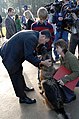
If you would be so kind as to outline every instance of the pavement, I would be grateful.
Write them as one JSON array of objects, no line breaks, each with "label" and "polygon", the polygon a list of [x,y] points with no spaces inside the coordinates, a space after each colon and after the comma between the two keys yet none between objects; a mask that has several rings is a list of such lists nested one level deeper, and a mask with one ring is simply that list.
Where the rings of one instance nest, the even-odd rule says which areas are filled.
[{"label": "pavement", "polygon": [[[0,56],[0,119],[57,119],[57,114],[46,105],[44,100],[40,93],[39,94],[38,82],[37,75],[38,71],[36,67],[35,67],[31,64],[26,61],[23,64],[23,74],[25,78],[26,83],[30,88],[30,86],[34,87],[35,91],[27,93],[27,95],[31,98],[36,98],[37,101],[36,104],[30,104],[32,105],[26,104],[19,104],[18,98],[16,97],[12,86],[11,81],[7,72],[7,71],[2,63],[2,60]],[[69,104],[65,105],[65,110],[69,113],[71,113],[71,117],[73,117],[70,119],[79,119],[79,88],[75,88],[75,92],[77,96],[77,99]]]}]

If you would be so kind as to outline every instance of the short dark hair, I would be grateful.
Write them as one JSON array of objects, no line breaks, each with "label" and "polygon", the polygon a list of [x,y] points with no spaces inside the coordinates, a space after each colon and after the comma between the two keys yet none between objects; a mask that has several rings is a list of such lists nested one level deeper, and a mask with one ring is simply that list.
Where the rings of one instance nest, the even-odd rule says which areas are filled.
[{"label": "short dark hair", "polygon": [[67,50],[68,48],[68,46],[67,42],[63,39],[59,39],[54,45],[56,46],[54,47],[60,46],[63,50],[64,54]]},{"label": "short dark hair", "polygon": [[12,11],[13,10],[15,9],[11,7],[12,8],[8,8],[8,13]]},{"label": "short dark hair", "polygon": [[51,38],[52,36],[49,30],[45,29],[47,30],[44,30],[40,31],[42,35],[45,35],[47,39],[48,38]]},{"label": "short dark hair", "polygon": [[17,13],[15,16],[15,20],[17,20],[19,17]]}]

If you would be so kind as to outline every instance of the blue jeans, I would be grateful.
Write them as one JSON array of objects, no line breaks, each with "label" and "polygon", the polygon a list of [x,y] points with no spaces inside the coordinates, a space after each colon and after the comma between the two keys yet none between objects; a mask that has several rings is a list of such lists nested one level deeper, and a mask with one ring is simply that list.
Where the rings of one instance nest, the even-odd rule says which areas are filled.
[{"label": "blue jeans", "polygon": [[[68,32],[66,31],[56,31],[55,40],[54,38],[54,43],[55,43],[60,39],[62,38],[63,39],[68,43]],[[54,45],[54,53],[56,61],[58,58],[59,60],[59,55],[56,50],[56,47]]]}]

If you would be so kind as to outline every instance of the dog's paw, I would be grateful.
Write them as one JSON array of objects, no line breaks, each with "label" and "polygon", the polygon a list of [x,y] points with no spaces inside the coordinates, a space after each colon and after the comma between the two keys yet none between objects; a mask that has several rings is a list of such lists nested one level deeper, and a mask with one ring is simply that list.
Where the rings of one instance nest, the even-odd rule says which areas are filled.
[{"label": "dog's paw", "polygon": [[70,113],[66,113],[65,115],[61,114],[58,114],[57,119],[71,119]]},{"label": "dog's paw", "polygon": [[62,114],[58,114],[57,117],[57,119],[64,119],[63,115]]},{"label": "dog's paw", "polygon": [[44,91],[42,90],[40,90],[40,94],[43,95],[44,93]]},{"label": "dog's paw", "polygon": [[42,88],[41,83],[39,83],[38,86],[41,91]]}]

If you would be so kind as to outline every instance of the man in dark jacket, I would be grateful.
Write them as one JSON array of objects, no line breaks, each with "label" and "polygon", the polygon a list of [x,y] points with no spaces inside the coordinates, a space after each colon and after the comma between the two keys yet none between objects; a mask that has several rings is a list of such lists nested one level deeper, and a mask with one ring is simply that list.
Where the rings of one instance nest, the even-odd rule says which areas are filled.
[{"label": "man in dark jacket", "polygon": [[26,85],[24,80],[24,76],[22,74],[23,69],[22,67],[22,63],[26,60],[32,64],[37,67],[41,64],[45,65],[49,67],[51,64],[50,59],[43,61],[39,60],[35,55],[34,57],[34,51],[36,48],[38,44],[44,44],[49,41],[51,36],[49,31],[47,30],[42,31],[40,32],[34,31],[28,30],[30,31],[22,31],[16,34],[13,37],[12,36],[6,44],[5,42],[1,48],[1,56],[3,60],[2,61],[8,72],[11,79],[16,96],[19,97],[19,102],[22,103],[31,104],[36,102],[36,100],[35,99],[31,99],[26,96],[25,91],[31,91],[34,89],[29,89]]},{"label": "man in dark jacket", "polygon": [[13,36],[17,31],[15,22],[13,17],[14,15],[14,9],[13,8],[9,8],[8,11],[8,15],[5,20],[6,32],[6,38],[8,39],[12,37],[10,36]]}]

